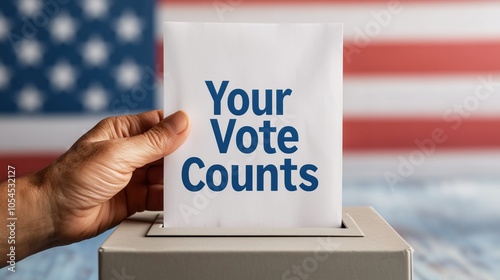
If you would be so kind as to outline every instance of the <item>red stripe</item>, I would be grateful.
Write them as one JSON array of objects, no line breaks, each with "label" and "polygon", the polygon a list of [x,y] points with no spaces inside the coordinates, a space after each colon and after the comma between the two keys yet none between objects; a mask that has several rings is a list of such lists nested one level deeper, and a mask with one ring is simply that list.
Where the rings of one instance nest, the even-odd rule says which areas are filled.
[{"label": "red stripe", "polygon": [[[357,48],[352,44],[345,44],[345,52],[344,73],[349,74],[443,74],[463,73],[496,72],[500,71],[500,41],[488,41],[476,42],[421,42],[405,43],[401,42],[395,43],[374,43],[370,44],[364,48]],[[348,58],[349,53],[352,53],[350,61]]]},{"label": "red stripe", "polygon": [[[429,139],[435,143],[437,148],[455,149],[474,148],[479,148],[483,149],[492,148],[500,148],[500,119],[496,118],[488,119],[484,118],[480,119],[462,119],[460,124],[456,118],[451,121],[446,121],[442,119],[392,118],[348,118],[344,120],[344,151],[373,150],[387,150],[402,149],[409,150],[418,148],[416,141],[423,141]],[[440,143],[436,139],[443,140],[439,137],[433,140],[433,133],[436,133],[436,129],[441,130],[446,141]]]},{"label": "red stripe", "polygon": [[[42,169],[48,165],[56,159],[60,155],[57,153],[49,154],[45,153],[22,154],[23,153],[16,154],[13,153],[9,154],[0,154],[0,168],[6,168],[3,170],[7,170],[6,166],[9,165],[14,167],[16,171],[16,177],[35,172]],[[7,172],[0,172],[0,182],[6,180]]]},{"label": "red stripe", "polygon": [[[465,74],[491,72],[500,72],[500,41],[489,41],[487,42],[445,42],[440,43],[434,42],[404,43],[400,42],[386,43],[371,43],[363,48],[356,48],[354,43],[346,43],[344,49],[344,71],[345,75],[353,75],[382,74],[393,75],[416,74]],[[163,43],[158,41],[156,52],[157,69],[162,73],[163,71]]]}]

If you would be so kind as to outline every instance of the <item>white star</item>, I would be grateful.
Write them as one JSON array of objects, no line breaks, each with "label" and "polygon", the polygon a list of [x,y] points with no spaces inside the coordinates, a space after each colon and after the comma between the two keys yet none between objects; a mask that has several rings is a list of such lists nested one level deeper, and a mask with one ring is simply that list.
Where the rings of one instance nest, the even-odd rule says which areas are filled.
[{"label": "white star", "polygon": [[84,93],[83,100],[83,104],[86,109],[93,111],[101,111],[107,107],[108,101],[108,95],[106,91],[99,85],[93,85]]},{"label": "white star", "polygon": [[39,0],[19,0],[18,8],[21,14],[22,14],[27,17],[31,17],[41,10],[43,3]]},{"label": "white star", "polygon": [[4,17],[0,14],[0,40],[2,40],[6,38],[8,33],[9,33],[10,25],[6,18]]},{"label": "white star", "polygon": [[27,65],[32,65],[39,64],[40,61],[42,56],[42,52],[43,52],[41,44],[37,41],[33,39],[26,39],[18,43],[17,54],[18,58],[22,64]]},{"label": "white star", "polygon": [[59,15],[51,21],[50,26],[50,32],[53,38],[56,42],[63,43],[67,43],[74,39],[76,31],[77,25],[73,19],[73,18],[68,15],[64,13]]},{"label": "white star", "polygon": [[82,7],[87,17],[92,19],[103,18],[107,13],[109,8],[109,4],[108,1],[104,0],[82,0]]},{"label": "white star", "polygon": [[43,103],[42,95],[35,87],[31,86],[26,86],[20,91],[18,96],[17,97],[17,101],[18,107],[22,109],[23,111],[32,112],[37,110],[40,109]]},{"label": "white star", "polygon": [[88,40],[84,45],[82,49],[82,55],[85,61],[88,65],[95,66],[102,66],[107,60],[109,50],[107,44],[101,39],[96,37]]},{"label": "white star", "polygon": [[51,82],[53,88],[60,91],[66,91],[72,88],[74,85],[76,77],[76,72],[74,68],[70,64],[65,61],[59,61],[49,72],[49,78]]},{"label": "white star", "polygon": [[10,78],[10,74],[7,68],[0,64],[0,89],[2,89],[6,87],[6,86],[9,82]]},{"label": "white star", "polygon": [[138,84],[140,80],[141,72],[137,64],[130,60],[127,60],[122,62],[120,66],[119,65],[115,71],[116,81],[119,86],[126,89],[129,89]]},{"label": "white star", "polygon": [[138,40],[143,28],[142,23],[138,17],[131,11],[128,11],[123,13],[120,17],[115,23],[115,29],[119,39],[125,42],[132,42]]}]

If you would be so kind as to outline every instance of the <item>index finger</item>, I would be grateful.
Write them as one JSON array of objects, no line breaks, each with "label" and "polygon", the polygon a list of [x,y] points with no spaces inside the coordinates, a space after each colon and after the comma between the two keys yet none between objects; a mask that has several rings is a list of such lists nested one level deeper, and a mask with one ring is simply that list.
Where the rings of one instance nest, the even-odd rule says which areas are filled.
[{"label": "index finger", "polygon": [[102,141],[112,139],[132,137],[143,133],[147,131],[163,119],[163,110],[154,110],[132,115],[126,115],[109,117],[102,120],[80,139],[94,142]]}]

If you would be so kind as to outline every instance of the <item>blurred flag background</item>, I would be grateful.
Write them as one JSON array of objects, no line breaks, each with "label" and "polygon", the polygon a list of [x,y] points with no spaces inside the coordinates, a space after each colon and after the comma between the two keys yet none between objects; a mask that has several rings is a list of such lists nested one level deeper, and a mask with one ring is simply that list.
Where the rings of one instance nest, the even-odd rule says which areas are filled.
[{"label": "blurred flag background", "polygon": [[[344,203],[372,205],[415,247],[415,279],[494,279],[500,277],[500,270],[494,266],[500,261],[499,234],[500,209],[495,200],[500,194],[500,18],[500,1],[384,0],[347,1],[339,0],[216,0],[212,1],[194,0],[121,1],[89,0],[72,1],[54,0],[5,0],[0,2],[0,156],[2,167],[9,163],[24,173],[43,167],[67,149],[77,138],[105,116],[136,112],[162,107],[162,21],[265,22],[344,22]],[[96,253],[81,243],[45,252],[25,261],[27,271],[43,270],[45,274],[60,279],[80,279],[96,279]],[[69,269],[62,272],[52,265],[62,261]],[[96,249],[103,236],[88,242]],[[62,257],[71,254],[74,262]],[[0,269],[0,276],[10,276]],[[81,257],[91,253],[91,258]]]},{"label": "blurred flag background", "polygon": [[45,165],[65,150],[80,136],[100,119],[106,116],[143,111],[158,107],[155,97],[156,82],[153,1],[121,1],[117,3],[97,0],[81,1],[31,0],[9,1],[0,2],[0,129],[2,134],[0,153],[2,160],[16,166],[20,173],[33,171]]}]

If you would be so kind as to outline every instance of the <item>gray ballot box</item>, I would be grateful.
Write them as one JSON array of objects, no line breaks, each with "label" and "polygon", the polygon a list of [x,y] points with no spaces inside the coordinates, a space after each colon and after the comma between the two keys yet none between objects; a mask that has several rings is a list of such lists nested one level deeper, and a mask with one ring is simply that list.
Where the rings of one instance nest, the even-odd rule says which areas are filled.
[{"label": "gray ballot box", "polygon": [[130,217],[120,224],[99,249],[99,276],[101,280],[177,279],[181,280],[198,279],[215,280],[278,279],[282,280],[327,279],[342,279],[399,280],[412,279],[412,249],[384,219],[372,207],[344,207],[343,212],[343,228],[252,228],[248,229],[236,228],[162,228],[162,214],[158,212],[143,212]]}]

